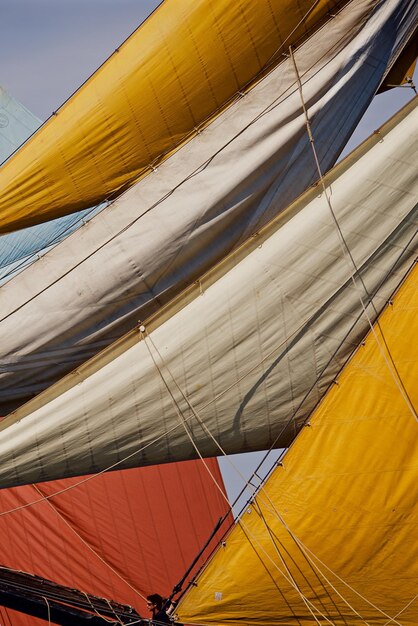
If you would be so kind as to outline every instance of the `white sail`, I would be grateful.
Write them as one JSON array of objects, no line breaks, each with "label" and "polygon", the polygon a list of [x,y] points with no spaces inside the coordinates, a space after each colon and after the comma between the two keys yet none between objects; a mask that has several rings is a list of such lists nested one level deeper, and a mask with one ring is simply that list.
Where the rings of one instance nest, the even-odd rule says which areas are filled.
[{"label": "white sail", "polygon": [[[287,59],[201,133],[77,233],[1,289],[1,310],[0,413],[4,414],[43,389],[133,327],[139,319],[143,319],[279,212],[318,176],[308,139],[292,60]],[[355,0],[299,48],[295,55],[323,169],[332,165],[351,131],[379,84],[394,54],[408,35],[414,19],[414,5],[405,0],[389,0],[376,7],[373,0]]]},{"label": "white sail", "polygon": [[341,232],[336,228],[325,196],[318,187],[311,189],[249,243],[242,246],[196,285],[147,322],[144,334],[136,330],[1,422],[0,440],[0,483],[1,487],[96,471],[114,466],[119,468],[184,459],[196,454],[184,425],[191,429],[196,445],[203,454],[213,455],[219,452],[212,435],[227,453],[287,444],[369,327],[359,297],[366,303],[368,297],[357,277],[353,286],[353,268],[340,246],[342,234],[370,295],[375,293],[374,308],[367,307],[370,320],[381,309],[416,254],[418,180],[416,176],[417,99],[413,100],[402,112],[326,177],[328,191]]}]

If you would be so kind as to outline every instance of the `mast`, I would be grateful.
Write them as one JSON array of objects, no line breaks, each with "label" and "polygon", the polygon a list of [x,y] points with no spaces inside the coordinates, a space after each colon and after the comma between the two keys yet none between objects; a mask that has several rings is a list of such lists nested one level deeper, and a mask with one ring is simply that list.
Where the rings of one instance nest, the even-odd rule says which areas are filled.
[{"label": "mast", "polygon": [[60,585],[40,577],[0,566],[0,605],[16,610],[27,615],[63,626],[81,626],[85,625],[98,626],[104,626],[109,624],[129,624],[133,622],[137,624],[149,623],[149,620],[142,620],[137,612],[131,607]]}]

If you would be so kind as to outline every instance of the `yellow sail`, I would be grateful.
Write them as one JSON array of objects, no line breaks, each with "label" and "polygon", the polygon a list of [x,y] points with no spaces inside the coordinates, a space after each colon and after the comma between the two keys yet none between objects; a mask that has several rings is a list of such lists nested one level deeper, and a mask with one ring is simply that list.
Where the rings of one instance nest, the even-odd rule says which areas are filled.
[{"label": "yellow sail", "polygon": [[[272,67],[283,59],[282,53],[335,14],[348,0],[321,0],[278,1],[258,0],[167,0],[157,10],[44,125],[0,170],[0,232],[8,232],[95,205],[123,189],[149,171],[217,114]],[[369,0],[370,11],[378,0]]]},{"label": "yellow sail", "polygon": [[379,93],[387,90],[395,86],[404,85],[410,83],[415,70],[418,53],[418,29],[417,27],[409,42],[400,55],[388,73],[379,90]]},{"label": "yellow sail", "polygon": [[418,428],[416,410],[418,403],[418,267],[415,267],[366,340],[343,371],[339,379],[294,443],[253,503],[249,507],[179,608],[180,619],[186,623],[211,624],[276,624],[389,625],[416,626],[418,613],[417,581],[418,577],[417,545],[418,541]]}]

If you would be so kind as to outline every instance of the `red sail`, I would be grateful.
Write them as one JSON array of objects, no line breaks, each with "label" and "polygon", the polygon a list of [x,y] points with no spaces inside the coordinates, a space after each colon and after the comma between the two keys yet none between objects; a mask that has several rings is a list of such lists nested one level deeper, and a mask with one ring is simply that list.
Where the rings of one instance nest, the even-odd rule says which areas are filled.
[{"label": "red sail", "polygon": [[[169,594],[211,533],[219,518],[227,512],[227,503],[200,460],[115,472],[98,476],[91,479],[70,479],[21,487],[0,491],[0,532],[3,539],[1,565],[36,574],[64,585],[131,605],[144,617],[149,617],[143,597],[151,593]],[[30,626],[46,623],[10,610],[0,607],[0,618],[3,626]],[[206,463],[224,494],[224,487],[217,460],[212,458]],[[19,509],[28,503],[76,485],[51,499]]]}]

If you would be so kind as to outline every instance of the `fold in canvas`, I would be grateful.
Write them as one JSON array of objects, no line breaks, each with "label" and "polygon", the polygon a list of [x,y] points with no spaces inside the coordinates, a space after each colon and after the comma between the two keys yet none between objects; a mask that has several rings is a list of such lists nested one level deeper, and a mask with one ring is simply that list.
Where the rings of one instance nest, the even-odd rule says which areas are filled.
[{"label": "fold in canvas", "polygon": [[[195,444],[201,454],[209,456],[220,453],[212,435],[226,453],[287,445],[369,327],[363,309],[369,294],[374,294],[374,308],[367,307],[369,319],[382,308],[416,254],[417,215],[416,139],[418,111],[416,99],[328,176],[328,192],[342,233],[337,230],[324,194],[317,188],[309,191],[254,239],[243,246],[195,286],[147,322],[145,331],[134,331],[0,423],[0,483],[2,487],[113,468],[162,463],[196,456]],[[341,246],[341,233],[367,288],[352,279],[355,272]]]},{"label": "fold in canvas", "polygon": [[[7,413],[95,354],[157,309],[280,211],[318,177],[307,134],[293,64],[288,58],[215,121],[168,160],[70,238],[1,289],[1,310],[0,413]],[[373,11],[373,1],[355,0],[298,49],[295,58],[301,77],[319,157],[324,170],[332,165],[378,86],[394,51],[409,32],[417,7],[405,0],[389,0]]]}]

